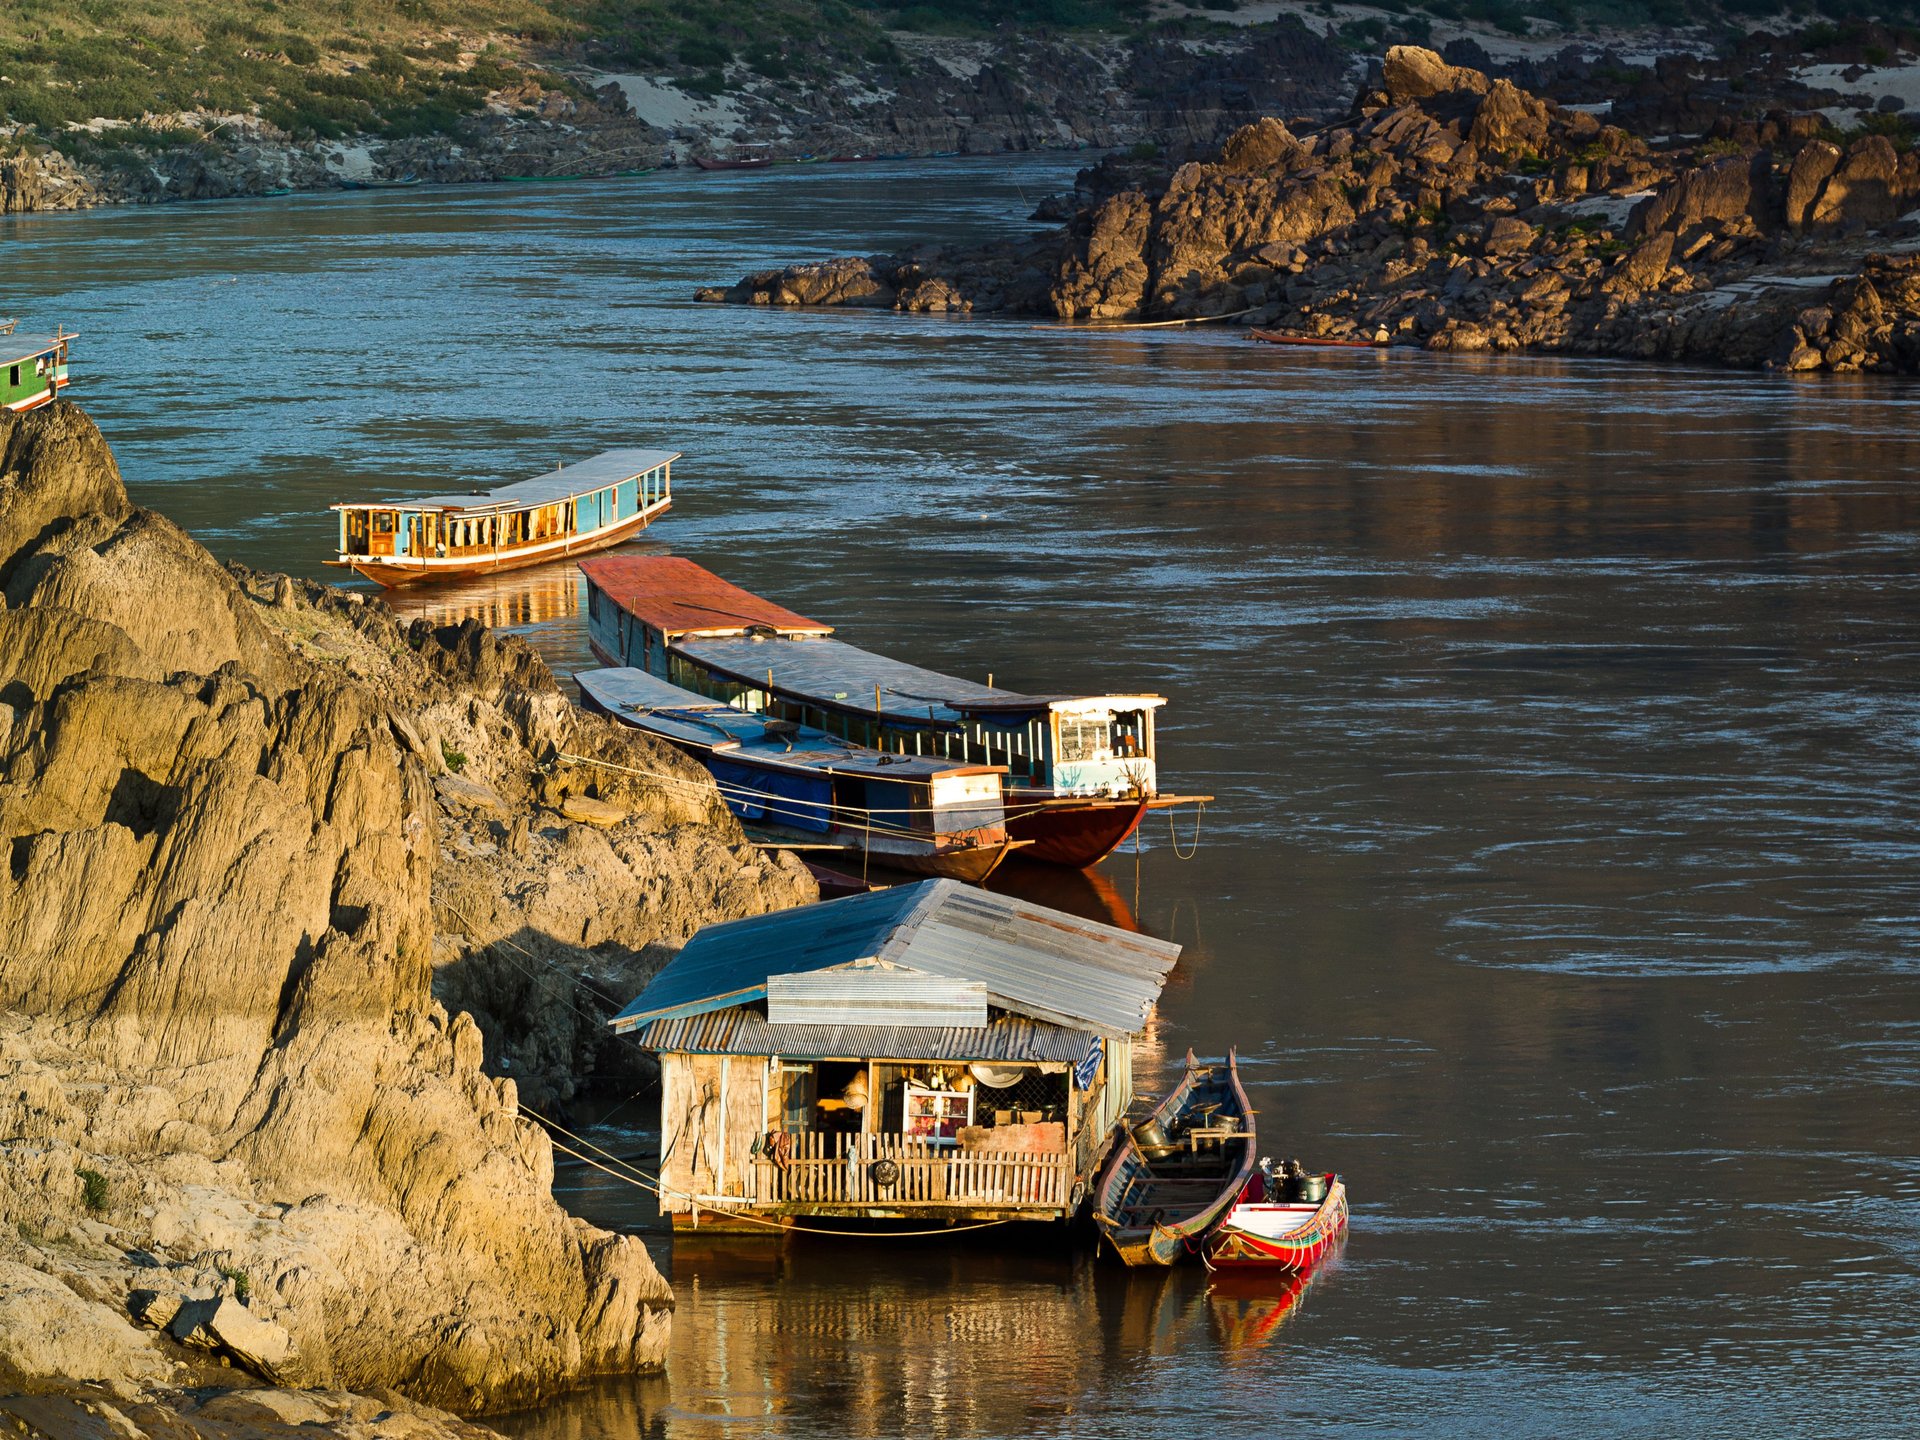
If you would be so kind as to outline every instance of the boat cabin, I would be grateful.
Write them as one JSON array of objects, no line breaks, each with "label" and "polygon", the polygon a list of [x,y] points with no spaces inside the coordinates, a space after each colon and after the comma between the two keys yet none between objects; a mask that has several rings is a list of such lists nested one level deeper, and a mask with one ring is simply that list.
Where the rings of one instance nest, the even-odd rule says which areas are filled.
[{"label": "boat cabin", "polygon": [[639,668],[693,692],[898,754],[1006,767],[1011,787],[1041,789],[1060,796],[1155,796],[1155,711],[1166,702],[1159,695],[1033,696],[953,677],[864,651],[833,638],[833,629],[753,595],[679,556],[613,556],[581,562],[588,582],[589,642],[605,664]]},{"label": "boat cabin", "polygon": [[68,354],[70,343],[78,336],[60,329],[52,336],[13,335],[11,323],[0,327],[0,407],[21,413],[51,403],[68,383]]},{"label": "boat cabin", "polygon": [[661,739],[699,760],[713,775],[724,802],[737,817],[784,843],[819,842],[865,852],[880,863],[919,872],[982,880],[1008,851],[1001,769],[876,751],[814,729],[691,692],[632,666],[579,672],[574,677],[589,708]]},{"label": "boat cabin", "polygon": [[698,934],[611,1023],[658,1056],[662,1065],[661,1206],[676,1226],[795,1221],[799,1217],[964,1220],[1069,1218],[1079,1207],[1133,1098],[1132,1051],[1181,947],[940,878],[709,927]]},{"label": "boat cabin", "polygon": [[388,586],[516,568],[598,549],[630,538],[671,505],[672,466],[679,452],[619,448],[535,478],[487,490],[403,500],[340,503],[330,507],[339,514],[338,557],[326,563],[346,567]]}]

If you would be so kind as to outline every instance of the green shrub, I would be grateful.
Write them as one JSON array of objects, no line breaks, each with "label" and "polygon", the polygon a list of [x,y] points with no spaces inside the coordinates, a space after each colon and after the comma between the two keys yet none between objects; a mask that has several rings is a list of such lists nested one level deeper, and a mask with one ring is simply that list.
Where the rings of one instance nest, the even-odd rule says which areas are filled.
[{"label": "green shrub", "polygon": [[245,1270],[223,1263],[218,1263],[216,1267],[220,1275],[233,1284],[235,1298],[243,1305],[250,1304],[251,1286],[250,1277]]},{"label": "green shrub", "polygon": [[108,1182],[105,1176],[96,1170],[82,1167],[75,1172],[82,1183],[82,1201],[90,1212],[98,1213],[104,1211],[108,1205],[109,1191]]},{"label": "green shrub", "polygon": [[468,758],[465,753],[455,748],[446,741],[442,739],[441,748],[443,761],[448,771],[457,774],[464,770]]}]

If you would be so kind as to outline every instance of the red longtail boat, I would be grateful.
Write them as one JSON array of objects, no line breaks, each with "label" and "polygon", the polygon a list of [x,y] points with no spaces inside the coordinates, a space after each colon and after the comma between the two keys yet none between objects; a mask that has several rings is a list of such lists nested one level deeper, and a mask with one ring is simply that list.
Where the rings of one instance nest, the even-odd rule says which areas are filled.
[{"label": "red longtail boat", "polygon": [[1241,1197],[1206,1240],[1204,1255],[1212,1268],[1262,1268],[1303,1274],[1313,1269],[1344,1232],[1348,1222],[1348,1204],[1344,1184],[1335,1173],[1307,1175],[1292,1164],[1277,1175],[1265,1170],[1250,1179]]}]

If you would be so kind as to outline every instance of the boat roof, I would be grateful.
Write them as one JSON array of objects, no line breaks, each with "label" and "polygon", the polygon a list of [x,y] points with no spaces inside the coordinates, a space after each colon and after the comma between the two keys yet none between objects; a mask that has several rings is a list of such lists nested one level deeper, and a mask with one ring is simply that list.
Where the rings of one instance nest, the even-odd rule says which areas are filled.
[{"label": "boat roof", "polygon": [[11,365],[38,358],[79,337],[74,333],[63,332],[57,335],[0,335],[0,364]]},{"label": "boat roof", "polygon": [[892,971],[973,983],[998,1010],[1067,1029],[1116,1036],[1138,1035],[1180,953],[1181,946],[943,878],[705,927],[610,1023],[617,1032],[630,1031],[649,1021],[692,1017],[768,999],[769,985],[781,978],[830,971],[843,973],[850,1003],[872,988],[878,973]]},{"label": "boat roof", "polygon": [[1164,704],[1163,697],[1148,694],[1092,696],[1032,695],[980,684],[881,656],[828,637],[695,637],[678,641],[674,648],[704,666],[747,683],[764,683],[771,670],[775,689],[820,705],[872,716],[877,708],[885,717],[907,723],[951,724],[979,715],[1148,709]]},{"label": "boat roof", "polygon": [[331,509],[400,509],[410,511],[450,511],[475,515],[518,510],[553,503],[597,491],[656,470],[681,457],[681,452],[622,447],[536,477],[487,490],[423,497],[334,504]]},{"label": "boat roof", "polygon": [[670,639],[689,634],[743,634],[758,628],[784,635],[827,635],[833,629],[754,595],[682,557],[658,555],[599,556],[580,562],[581,571],[612,603]]},{"label": "boat roof", "polygon": [[855,744],[813,727],[777,723],[771,731],[767,718],[691,692],[638,668],[623,667],[579,672],[573,678],[598,705],[638,728],[674,742],[712,749],[721,755],[784,768],[859,775],[871,779],[923,783],[939,777],[1006,774],[1006,766],[958,764],[944,758],[894,754]]}]

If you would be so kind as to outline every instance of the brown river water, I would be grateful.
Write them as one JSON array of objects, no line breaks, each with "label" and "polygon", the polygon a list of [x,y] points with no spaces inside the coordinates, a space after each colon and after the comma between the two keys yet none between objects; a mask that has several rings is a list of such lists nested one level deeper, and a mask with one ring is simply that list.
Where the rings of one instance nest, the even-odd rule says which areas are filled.
[{"label": "brown river water", "polygon": [[[697,307],[689,289],[779,260],[1022,230],[1029,205],[1071,176],[1073,156],[279,200],[1,221],[7,312],[80,328],[75,390],[113,439],[133,491],[229,558],[320,576],[335,499],[526,476],[617,443],[679,448],[675,510],[643,543],[688,555],[885,653],[1023,689],[1161,690],[1164,782],[1217,795],[1195,837],[1189,812],[1085,879],[1013,880],[1054,904],[1133,922],[1188,947],[1157,1012],[1143,1086],[1182,1052],[1239,1046],[1268,1152],[1343,1171],[1355,1206],[1345,1249],[1304,1292],[1212,1285],[1202,1270],[1132,1277],[1044,1235],[1021,1240],[670,1244],[645,1197],[582,1171],[562,1171],[561,1199],[598,1223],[647,1230],[680,1294],[668,1375],[612,1381],[502,1425],[523,1437],[1273,1435],[1308,1427],[1413,1435],[1914,1434],[1920,1336],[1920,388],[1879,379],[1801,379],[1565,361],[1286,351],[1211,332],[1070,333],[1017,322]],[[585,660],[575,575],[561,567],[401,602],[419,614],[474,614],[528,634],[563,672]],[[653,1118],[644,1095],[614,1106],[594,1132],[623,1155],[645,1151]]]}]

